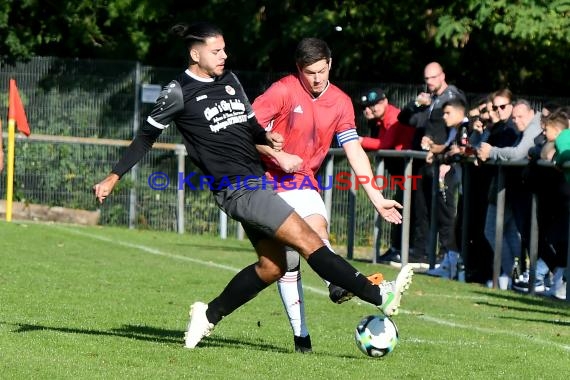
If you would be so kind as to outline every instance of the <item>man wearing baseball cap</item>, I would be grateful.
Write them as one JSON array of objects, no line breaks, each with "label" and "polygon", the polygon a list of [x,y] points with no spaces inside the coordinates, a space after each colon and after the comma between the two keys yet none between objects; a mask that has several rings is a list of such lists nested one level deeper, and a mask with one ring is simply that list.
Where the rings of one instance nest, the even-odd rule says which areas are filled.
[{"label": "man wearing baseball cap", "polygon": [[360,137],[360,141],[363,148],[367,150],[390,149],[400,150],[411,149],[415,128],[399,122],[397,118],[400,111],[400,109],[389,103],[385,93],[381,88],[373,88],[362,93],[356,101],[362,107],[365,117],[369,120],[375,120],[378,133],[376,137]]},{"label": "man wearing baseball cap", "polygon": [[[375,137],[359,137],[359,141],[365,150],[393,149],[398,150],[412,149],[412,144],[416,130],[414,127],[402,123],[398,121],[398,116],[400,109],[389,103],[385,92],[380,88],[371,88],[360,95],[356,101],[362,108],[364,116],[368,121],[375,122],[377,133]],[[391,262],[401,262],[400,254],[401,238],[401,227],[397,226],[391,230],[391,247],[380,258],[380,262],[388,263]],[[403,175],[404,171],[402,159],[384,158],[385,164],[390,175]],[[403,193],[401,189],[397,188],[395,198],[403,200]]]}]

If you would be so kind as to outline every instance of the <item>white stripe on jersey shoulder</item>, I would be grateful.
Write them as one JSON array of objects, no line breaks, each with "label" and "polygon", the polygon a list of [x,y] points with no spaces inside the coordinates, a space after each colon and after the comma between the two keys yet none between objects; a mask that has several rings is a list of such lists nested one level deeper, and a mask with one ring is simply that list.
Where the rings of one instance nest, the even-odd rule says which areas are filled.
[{"label": "white stripe on jersey shoulder", "polygon": [[187,75],[196,80],[202,82],[213,82],[215,78],[211,77],[210,78],[206,78],[200,77],[191,72],[189,69],[186,69],[185,72]]},{"label": "white stripe on jersey shoulder", "polygon": [[274,123],[274,119],[272,119],[272,120],[268,122],[267,126],[264,127],[265,131],[271,131],[273,128]]},{"label": "white stripe on jersey shoulder", "polygon": [[151,125],[159,129],[163,130],[167,128],[168,128],[169,125],[164,125],[156,121],[150,116],[147,117],[147,122]]},{"label": "white stripe on jersey shoulder", "polygon": [[342,145],[350,141],[359,139],[359,137],[355,128],[354,128],[338,133],[337,134],[337,138],[339,145],[343,146]]}]

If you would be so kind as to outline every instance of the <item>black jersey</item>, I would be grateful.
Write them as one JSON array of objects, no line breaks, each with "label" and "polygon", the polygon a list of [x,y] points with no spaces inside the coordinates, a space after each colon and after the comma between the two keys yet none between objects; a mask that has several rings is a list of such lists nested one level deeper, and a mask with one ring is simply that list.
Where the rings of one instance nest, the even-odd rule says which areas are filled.
[{"label": "black jersey", "polygon": [[218,77],[205,79],[196,76],[188,70],[163,88],[145,124],[125,154],[112,171],[121,176],[133,166],[143,156],[163,130],[173,121],[181,134],[189,156],[204,174],[213,177],[212,188],[219,189],[242,180],[247,176],[262,177],[264,172],[255,144],[267,144],[264,130],[255,119],[253,110],[243,89],[236,76],[228,71]]}]

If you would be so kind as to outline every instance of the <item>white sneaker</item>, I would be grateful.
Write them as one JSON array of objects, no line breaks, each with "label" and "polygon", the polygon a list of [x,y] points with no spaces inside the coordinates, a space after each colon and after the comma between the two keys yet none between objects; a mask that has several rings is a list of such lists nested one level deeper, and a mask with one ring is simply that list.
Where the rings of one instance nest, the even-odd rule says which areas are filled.
[{"label": "white sneaker", "polygon": [[509,276],[505,274],[501,274],[503,275],[499,276],[498,281],[499,289],[504,290],[506,290],[511,289],[512,285],[512,278]]},{"label": "white sneaker", "polygon": [[396,279],[395,284],[396,289],[401,293],[399,294],[404,294],[409,288],[412,282],[414,273],[412,264],[408,264],[402,267]]},{"label": "white sneaker", "polygon": [[566,283],[563,278],[565,269],[566,268],[558,267],[555,270],[550,290],[546,294],[546,295],[557,298],[562,300],[566,300]]},{"label": "white sneaker", "polygon": [[553,295],[556,298],[562,300],[567,300],[567,286],[565,281],[559,288],[557,288]]},{"label": "white sneaker", "polygon": [[195,302],[190,309],[190,319],[185,336],[185,348],[194,349],[203,337],[209,336],[214,328],[214,324],[210,323],[207,318],[206,313],[208,306],[207,304],[200,302]]},{"label": "white sneaker", "polygon": [[408,290],[411,284],[413,275],[413,268],[409,263],[408,265],[403,266],[398,275],[395,281],[383,281],[379,286],[381,295],[383,302],[379,307],[387,317],[397,314],[401,299],[402,294],[407,290]]}]

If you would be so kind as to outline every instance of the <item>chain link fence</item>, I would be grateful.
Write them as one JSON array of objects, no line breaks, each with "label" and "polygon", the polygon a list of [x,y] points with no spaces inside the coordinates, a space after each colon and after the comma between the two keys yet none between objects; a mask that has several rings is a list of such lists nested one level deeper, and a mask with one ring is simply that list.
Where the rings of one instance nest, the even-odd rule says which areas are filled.
[{"label": "chain link fence", "polygon": [[[37,57],[25,63],[0,67],[0,97],[0,103],[8,105],[8,85],[10,78],[16,79],[33,134],[98,139],[131,140],[135,132],[150,111],[152,104],[141,102],[141,89],[144,84],[166,84],[185,68],[160,68],[141,65],[137,62],[68,59]],[[107,175],[124,150],[124,145],[39,141],[18,138],[16,145],[15,184],[15,201],[90,210],[101,208],[101,224],[172,231],[179,230],[177,188],[173,180],[163,191],[152,190],[147,183],[153,172],[164,172],[171,180],[178,177],[177,155],[175,149],[154,149],[139,163],[136,178],[127,174],[107,203],[101,206],[95,202],[91,190],[92,186]],[[186,191],[184,201],[184,225],[187,233],[220,235],[220,214],[207,191]],[[354,99],[363,91],[373,87],[380,87],[385,90],[391,103],[401,107],[423,89],[423,84],[406,85],[378,83],[334,82]],[[355,246],[371,251],[374,238],[374,211],[363,192],[357,194],[355,221]],[[331,214],[331,240],[335,246],[344,246],[348,238],[348,192],[334,190]],[[236,71],[249,96],[252,100],[283,74]],[[165,143],[180,144],[181,140],[174,127],[164,132],[159,141]],[[368,125],[359,109],[355,110],[360,135],[369,135]],[[346,159],[337,156],[334,167],[334,172],[349,171]],[[389,243],[390,227],[384,224],[381,229],[382,249]],[[229,220],[228,236],[240,236],[240,229],[236,222]],[[6,185],[5,170],[0,177],[0,192],[4,199]],[[185,172],[199,171],[189,160],[185,159]],[[0,117],[6,121],[7,107],[0,111]],[[541,100],[530,97],[536,106]],[[386,196],[391,197],[391,191],[385,191]]]}]

